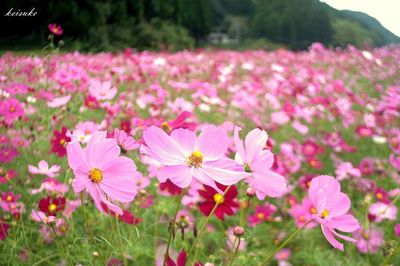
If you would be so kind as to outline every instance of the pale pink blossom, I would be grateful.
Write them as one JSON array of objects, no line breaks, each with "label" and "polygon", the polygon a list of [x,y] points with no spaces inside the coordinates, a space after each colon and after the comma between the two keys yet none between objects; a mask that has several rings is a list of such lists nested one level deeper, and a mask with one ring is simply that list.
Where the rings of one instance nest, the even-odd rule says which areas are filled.
[{"label": "pale pink blossom", "polygon": [[136,173],[136,166],[132,159],[120,155],[120,149],[115,139],[106,139],[106,132],[98,131],[93,134],[86,147],[83,149],[80,144],[76,141],[68,143],[67,148],[68,162],[75,176],[72,186],[75,193],[88,192],[93,199],[96,206],[100,211],[104,211],[102,204],[104,204],[112,211],[120,215],[123,215],[123,210],[111,201],[116,201],[124,203],[132,202],[137,192],[136,181],[134,177]]},{"label": "pale pink blossom", "polygon": [[235,144],[237,151],[234,159],[242,166],[244,171],[250,173],[246,180],[252,188],[256,190],[257,197],[260,199],[264,199],[266,195],[273,197],[281,197],[286,191],[287,187],[287,183],[285,178],[271,170],[274,162],[274,156],[270,150],[264,149],[266,145],[268,137],[267,133],[265,131],[258,129],[254,129],[247,134],[244,142],[240,139],[239,134],[240,129],[236,126],[234,136]]},{"label": "pale pink blossom", "polygon": [[38,165],[38,167],[32,166],[33,165],[28,165],[29,172],[34,175],[39,175],[37,174],[45,175],[52,178],[53,177],[57,177],[59,173],[58,173],[60,170],[60,166],[58,165],[54,165],[50,167],[49,166],[47,162],[43,160],[41,160]]},{"label": "pale pink blossom", "polygon": [[215,182],[225,185],[232,185],[250,175],[240,170],[239,165],[233,160],[226,157],[225,154],[228,148],[229,141],[223,130],[213,126],[206,126],[198,137],[193,131],[180,128],[172,131],[170,135],[158,127],[152,126],[144,131],[143,138],[147,146],[141,146],[141,152],[157,160],[162,166],[157,173],[158,180],[162,183],[169,179],[176,185],[183,188],[189,186],[194,178],[204,184],[212,187],[220,191]]},{"label": "pale pink blossom", "polygon": [[322,175],[312,179],[310,185],[308,192],[309,197],[316,211],[312,218],[321,225],[322,232],[330,244],[334,247],[342,251],[344,250],[344,245],[335,239],[335,236],[355,244],[356,240],[350,237],[338,233],[336,230],[344,232],[354,232],[360,227],[356,218],[352,215],[348,213],[351,203],[349,197],[345,194],[341,192],[340,183],[333,176]]}]

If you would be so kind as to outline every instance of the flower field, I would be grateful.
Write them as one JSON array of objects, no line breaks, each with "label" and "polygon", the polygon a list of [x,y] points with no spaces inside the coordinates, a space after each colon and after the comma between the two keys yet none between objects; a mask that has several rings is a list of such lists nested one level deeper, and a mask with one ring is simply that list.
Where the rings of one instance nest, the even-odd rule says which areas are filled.
[{"label": "flower field", "polygon": [[0,57],[0,233],[0,265],[324,265],[400,265],[400,224],[398,211],[400,188],[400,47],[392,46],[363,51],[353,47],[331,50],[315,42],[308,51],[294,52],[281,49],[273,52],[257,51],[242,52],[202,50],[173,53],[124,51],[116,54],[107,53],[89,54],[51,52],[34,56],[5,54]]}]

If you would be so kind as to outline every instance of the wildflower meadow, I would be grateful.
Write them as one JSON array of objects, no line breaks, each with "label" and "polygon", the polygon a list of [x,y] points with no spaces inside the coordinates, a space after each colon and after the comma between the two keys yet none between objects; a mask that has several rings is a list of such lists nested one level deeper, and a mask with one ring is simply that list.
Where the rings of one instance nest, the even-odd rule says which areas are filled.
[{"label": "wildflower meadow", "polygon": [[140,52],[130,49],[115,53],[86,54],[63,51],[61,45],[64,32],[60,25],[49,24],[49,43],[42,52],[31,55],[7,53],[0,56],[0,265],[208,265],[400,265],[400,223],[398,211],[400,190],[400,46],[390,46],[361,50],[350,45],[345,48],[328,48],[319,43],[312,44],[308,50],[295,52],[284,49],[269,52],[261,50],[236,51],[203,49],[177,52]]}]

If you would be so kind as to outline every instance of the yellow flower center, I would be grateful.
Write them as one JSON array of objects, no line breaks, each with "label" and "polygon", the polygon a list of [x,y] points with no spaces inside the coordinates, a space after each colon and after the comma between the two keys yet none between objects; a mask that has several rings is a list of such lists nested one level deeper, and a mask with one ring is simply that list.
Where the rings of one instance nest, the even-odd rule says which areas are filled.
[{"label": "yellow flower center", "polygon": [[93,168],[93,169],[89,171],[89,178],[90,178],[92,182],[96,183],[100,183],[98,182],[102,181],[103,177],[103,173],[100,169],[96,168]]},{"label": "yellow flower center", "polygon": [[8,111],[13,112],[15,111],[15,108],[14,107],[10,107],[10,110]]},{"label": "yellow flower center", "polygon": [[64,145],[66,141],[65,140],[63,137],[60,141],[60,145]]},{"label": "yellow flower center", "polygon": [[220,194],[216,193],[217,194],[214,194],[213,198],[215,203],[218,204],[223,204],[224,202],[224,196]]},{"label": "yellow flower center", "polygon": [[251,173],[252,171],[249,165],[246,163],[244,166],[244,171],[248,173]]},{"label": "yellow flower center", "polygon": [[324,219],[329,215],[329,211],[326,209],[325,208],[321,214],[321,218]]},{"label": "yellow flower center", "polygon": [[50,204],[48,208],[50,212],[54,212],[56,210],[57,206],[53,203],[51,204]]},{"label": "yellow flower center", "polygon": [[366,232],[364,233],[364,237],[367,241],[370,237],[369,233]]},{"label": "yellow flower center", "polygon": [[13,198],[12,197],[11,195],[8,195],[6,198],[7,201],[10,202],[11,202]]},{"label": "yellow flower center", "polygon": [[201,167],[201,165],[203,161],[203,154],[199,151],[195,150],[197,151],[192,152],[190,156],[188,157],[187,164],[191,167]]},{"label": "yellow flower center", "polygon": [[265,217],[264,213],[257,213],[257,218],[261,220],[265,218]]},{"label": "yellow flower center", "polygon": [[305,218],[302,214],[299,218],[299,221],[304,222],[305,222],[306,219]]},{"label": "yellow flower center", "polygon": [[317,214],[317,212],[316,208],[313,207],[311,208],[310,209],[311,214]]},{"label": "yellow flower center", "polygon": [[172,130],[171,129],[167,121],[163,121],[165,122],[162,122],[161,126],[163,130],[167,133],[168,133]]},{"label": "yellow flower center", "polygon": [[382,199],[383,198],[383,194],[379,192],[376,194],[376,196],[378,199]]}]

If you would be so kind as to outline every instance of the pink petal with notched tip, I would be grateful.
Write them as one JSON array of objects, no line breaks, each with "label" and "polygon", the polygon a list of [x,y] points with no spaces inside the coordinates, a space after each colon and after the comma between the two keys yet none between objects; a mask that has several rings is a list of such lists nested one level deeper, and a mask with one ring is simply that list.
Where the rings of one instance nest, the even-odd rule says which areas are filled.
[{"label": "pink petal with notched tip", "polygon": [[192,131],[186,129],[178,128],[180,129],[173,130],[170,136],[173,139],[179,144],[182,150],[185,154],[186,156],[190,155],[194,150],[195,152],[195,143],[197,138],[196,134]]},{"label": "pink petal with notched tip", "polygon": [[229,140],[223,130],[214,126],[206,126],[202,131],[199,136],[195,145],[195,149],[199,151],[203,154],[203,161],[214,161],[224,157],[229,145]]},{"label": "pink petal with notched tip", "polygon": [[361,227],[360,226],[357,220],[353,215],[348,214],[337,217],[332,217],[330,222],[330,226],[339,230],[343,232],[353,232],[359,229]]},{"label": "pink petal with notched tip", "polygon": [[148,148],[143,149],[143,151],[157,160],[164,165],[179,165],[185,163],[186,158],[185,157],[183,150],[181,150],[180,145],[161,129],[155,126],[151,126],[145,130],[143,134],[143,138]]},{"label": "pink petal with notched tip", "polygon": [[79,142],[75,141],[76,142],[71,142],[67,144],[66,148],[67,152],[67,157],[69,166],[74,170],[75,169],[80,165],[83,164],[87,166],[87,162],[85,154]]},{"label": "pink petal with notched tip", "polygon": [[343,244],[336,240],[330,228],[329,228],[325,226],[321,225],[321,228],[323,233],[325,237],[332,246],[342,251],[344,251],[344,247]]},{"label": "pink petal with notched tip", "polygon": [[248,163],[252,163],[253,161],[259,153],[261,153],[267,141],[268,137],[267,133],[264,131],[257,128],[249,132],[246,137],[245,140],[246,157],[245,161]]},{"label": "pink petal with notched tip", "polygon": [[168,178],[169,179],[170,179],[172,183],[179,187],[184,188],[188,187],[191,183],[192,179],[192,175],[189,167],[185,165],[174,165],[172,166],[165,166],[160,169],[157,173],[157,178],[158,178],[160,182],[166,182]]},{"label": "pink petal with notched tip", "polygon": [[218,162],[214,163],[215,162],[204,162],[201,169],[202,169],[205,174],[212,179],[221,184],[229,186],[234,184],[247,177],[251,176],[249,173],[227,169],[221,168],[218,164]]},{"label": "pink petal with notched tip", "polygon": [[331,205],[328,205],[326,208],[328,209],[331,216],[341,216],[347,213],[350,208],[351,204],[349,197],[343,193],[340,193],[338,197],[335,202],[331,201],[330,202]]},{"label": "pink petal with notched tip", "polygon": [[101,169],[104,163],[118,157],[120,153],[120,149],[115,140],[111,138],[107,139],[106,136],[106,132],[96,132],[92,134],[92,135],[84,151],[86,156],[87,161],[91,168],[99,168]]}]

